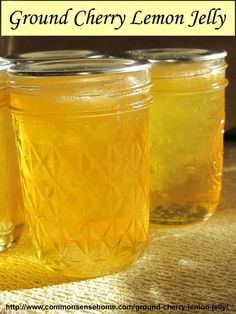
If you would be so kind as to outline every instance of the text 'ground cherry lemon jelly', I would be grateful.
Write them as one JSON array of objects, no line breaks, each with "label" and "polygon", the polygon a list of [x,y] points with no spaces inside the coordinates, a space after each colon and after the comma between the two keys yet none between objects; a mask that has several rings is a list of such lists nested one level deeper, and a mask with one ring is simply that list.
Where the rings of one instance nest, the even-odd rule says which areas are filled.
[{"label": "text 'ground cherry lemon jelly'", "polygon": [[21,227],[23,223],[22,201],[21,196],[21,192],[19,180],[19,173],[13,128],[12,125],[11,115],[9,109],[10,97],[9,90],[7,87],[7,69],[9,65],[7,62],[0,59],[0,148],[1,146],[0,155],[0,187],[1,185],[0,194],[0,252],[9,248],[19,235]]},{"label": "text 'ground cherry lemon jelly'", "polygon": [[102,59],[89,59],[46,62],[16,65],[10,71],[13,116],[18,148],[24,201],[31,237],[38,256],[49,268],[82,278],[98,276],[122,270],[135,260],[143,251],[147,238],[149,215],[148,195],[149,191],[148,178],[148,118],[150,98],[149,92],[150,84],[148,69],[150,64],[139,61],[100,58]]},{"label": "text 'ground cherry lemon jelly'", "polygon": [[152,64],[152,74],[153,86],[152,93],[154,101],[151,111],[151,172],[150,185],[151,221],[164,225],[186,224],[203,220],[210,216],[218,205],[221,188],[223,145],[225,88],[227,84],[225,77],[226,62],[225,62],[226,52],[215,52],[206,50],[190,49],[154,49],[129,52],[128,55],[141,59],[148,59]]}]

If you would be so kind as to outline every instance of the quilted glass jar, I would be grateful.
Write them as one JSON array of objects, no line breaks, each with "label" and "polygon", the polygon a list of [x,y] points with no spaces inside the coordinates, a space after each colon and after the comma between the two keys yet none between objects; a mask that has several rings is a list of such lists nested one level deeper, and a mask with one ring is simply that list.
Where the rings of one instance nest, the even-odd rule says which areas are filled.
[{"label": "quilted glass jar", "polygon": [[10,102],[10,97],[9,90],[7,86],[7,69],[9,65],[6,61],[0,60],[0,148],[0,192],[0,252],[8,249],[20,234],[22,223],[23,225],[23,218],[22,205],[21,192],[19,180],[19,172],[15,145],[15,141],[10,112],[8,107]]},{"label": "quilted glass jar", "polygon": [[129,60],[100,58],[102,59],[88,59],[47,62],[16,65],[10,69],[11,99],[11,106],[19,156],[24,204],[31,238],[36,249],[38,257],[51,269],[82,278],[94,277],[122,270],[133,262],[143,251],[147,238],[149,215],[148,192],[148,117],[150,98],[149,92],[150,84],[148,69],[149,63]]},{"label": "quilted glass jar", "polygon": [[151,221],[163,225],[181,225],[201,221],[212,215],[218,204],[220,195],[222,178],[223,144],[225,92],[227,81],[225,77],[226,62],[225,64],[226,51],[217,52],[198,49],[150,49],[146,50],[129,51],[127,55],[139,59],[148,59],[152,64],[152,75],[153,85],[152,94],[154,102],[151,111],[151,166],[150,191]]}]

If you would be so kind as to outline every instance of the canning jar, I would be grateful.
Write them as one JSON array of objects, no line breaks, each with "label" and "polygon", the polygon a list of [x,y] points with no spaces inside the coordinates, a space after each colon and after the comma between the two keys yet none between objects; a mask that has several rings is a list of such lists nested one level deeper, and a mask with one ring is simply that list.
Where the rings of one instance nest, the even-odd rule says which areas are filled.
[{"label": "canning jar", "polygon": [[203,220],[212,215],[218,204],[221,190],[223,147],[225,88],[227,84],[225,77],[226,62],[225,64],[226,51],[212,51],[200,49],[151,49],[149,50],[140,50],[128,52],[127,54],[138,59],[148,59],[152,64],[152,75],[153,85],[152,94],[154,102],[151,111],[151,166],[150,191],[151,221],[163,225],[178,225],[191,223]]},{"label": "canning jar", "polygon": [[104,57],[104,53],[101,52],[97,50],[48,50],[50,51],[30,52],[18,54],[8,55],[5,59],[13,63],[32,62],[60,60],[66,59],[66,60],[70,59],[91,58],[97,58]]},{"label": "canning jar", "polygon": [[94,277],[122,270],[135,260],[143,251],[147,238],[149,215],[148,192],[148,117],[150,98],[149,92],[150,84],[148,69],[149,63],[129,60],[101,58],[34,63],[26,63],[10,68],[11,106],[18,149],[24,202],[30,234],[38,256],[48,268],[82,278]]},{"label": "canning jar", "polygon": [[20,185],[19,180],[19,173],[15,143],[15,141],[10,112],[8,107],[10,102],[9,90],[7,86],[7,69],[9,65],[7,62],[0,59],[0,144],[1,148],[0,153],[0,187],[1,185],[0,194],[0,252],[8,249],[20,234],[21,227],[23,223],[23,217]]}]

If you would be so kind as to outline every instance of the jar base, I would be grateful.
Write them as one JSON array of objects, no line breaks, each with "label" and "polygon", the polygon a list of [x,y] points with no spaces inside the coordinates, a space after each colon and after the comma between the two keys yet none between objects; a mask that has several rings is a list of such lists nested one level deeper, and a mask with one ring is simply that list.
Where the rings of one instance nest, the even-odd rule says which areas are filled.
[{"label": "jar base", "polygon": [[15,240],[14,239],[13,235],[11,234],[4,235],[0,234],[0,253],[5,251],[9,249],[13,244]]},{"label": "jar base", "polygon": [[71,263],[57,263],[48,260],[50,259],[42,258],[41,253],[42,252],[38,252],[37,255],[40,261],[48,270],[59,273],[66,276],[76,278],[82,280],[95,278],[113,274],[123,271],[130,267],[134,263],[144,254],[145,248],[143,250],[135,255],[126,260],[124,264],[118,263],[114,267],[115,262],[111,260],[109,263],[104,263],[104,265],[99,267],[98,264],[100,261],[96,263],[96,262],[90,267],[86,270],[85,267],[86,263],[81,262],[77,262]]},{"label": "jar base", "polygon": [[150,224],[157,224],[164,227],[178,226],[198,223],[206,220],[214,214],[217,204],[210,206],[204,206],[199,204],[190,206],[189,204],[185,206],[171,206],[167,208],[160,206],[156,207],[156,208],[151,210],[150,219]]},{"label": "jar base", "polygon": [[23,225],[17,225],[13,230],[9,231],[4,230],[4,231],[0,229],[0,253],[1,253],[11,248],[15,243],[19,237],[21,233]]}]

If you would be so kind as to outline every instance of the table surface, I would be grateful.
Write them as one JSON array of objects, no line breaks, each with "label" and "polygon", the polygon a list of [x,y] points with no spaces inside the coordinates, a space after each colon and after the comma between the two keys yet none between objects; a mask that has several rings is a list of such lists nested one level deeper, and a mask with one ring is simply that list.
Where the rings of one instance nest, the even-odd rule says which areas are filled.
[{"label": "table surface", "polygon": [[[35,257],[26,232],[25,231],[18,244],[9,251],[0,254],[0,313],[5,313],[5,304],[62,304],[98,304],[102,305],[141,304],[151,305],[156,304],[230,304],[229,310],[225,313],[236,313],[236,141],[226,142],[225,149],[225,159],[222,198],[219,207],[215,215],[207,221],[189,227],[181,228],[162,229],[152,226],[150,230],[150,239],[145,255],[126,271],[110,276],[76,282],[73,278],[68,278],[45,269]],[[82,313],[111,313],[111,311],[87,310]],[[189,311],[166,311],[162,310],[155,313],[190,313]],[[136,313],[136,311],[127,311],[113,311],[115,313]],[[22,311],[16,313],[40,313],[32,310]],[[54,310],[50,313],[65,313],[65,311]],[[190,312],[193,313],[208,313],[203,310]],[[79,313],[72,310],[66,313]],[[154,313],[149,310],[144,313]],[[14,313],[10,311],[6,313]]]}]

